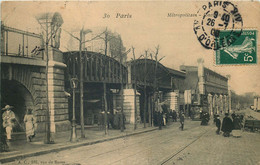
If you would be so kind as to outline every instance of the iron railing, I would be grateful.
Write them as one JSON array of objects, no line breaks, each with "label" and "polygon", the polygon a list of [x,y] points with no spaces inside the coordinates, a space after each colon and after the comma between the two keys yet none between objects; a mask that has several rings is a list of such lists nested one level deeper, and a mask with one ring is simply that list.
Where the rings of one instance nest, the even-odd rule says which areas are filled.
[{"label": "iron railing", "polygon": [[1,56],[16,56],[20,57],[29,58],[43,59],[44,55],[43,42],[42,35],[37,34],[20,30],[2,25],[1,26]]}]

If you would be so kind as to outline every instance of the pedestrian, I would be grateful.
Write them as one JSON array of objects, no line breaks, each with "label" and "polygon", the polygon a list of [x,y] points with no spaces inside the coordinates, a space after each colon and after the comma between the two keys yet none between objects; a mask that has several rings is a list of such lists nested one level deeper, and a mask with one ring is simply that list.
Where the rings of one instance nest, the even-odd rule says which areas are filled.
[{"label": "pedestrian", "polygon": [[232,135],[235,137],[241,137],[241,130],[242,126],[240,120],[240,118],[237,114],[234,118],[233,122],[234,128],[232,132]]},{"label": "pedestrian", "polygon": [[113,123],[114,123],[114,129],[120,129],[120,115],[118,110],[116,110]]},{"label": "pedestrian", "polygon": [[8,149],[11,145],[10,140],[11,142],[12,135],[12,131],[15,124],[15,120],[16,120],[14,112],[11,110],[13,107],[14,106],[7,105],[1,110],[5,110],[6,111],[2,114],[3,124],[3,128],[5,129],[6,135],[6,143],[8,147]]},{"label": "pedestrian", "polygon": [[162,128],[163,118],[162,111],[159,111],[158,114],[158,119],[157,117],[158,120],[159,130],[163,129]]},{"label": "pedestrian", "polygon": [[[3,126],[3,124],[1,124],[0,127],[0,152],[7,152],[8,151],[8,147],[6,139],[6,135],[5,132],[4,134],[5,130]],[[0,123],[3,123],[2,115],[2,111],[0,111],[1,115],[0,119]]]},{"label": "pedestrian", "polygon": [[[121,126],[123,130],[126,129],[125,124],[126,119],[124,113],[120,111],[119,114],[119,127],[121,130]],[[122,124],[124,125],[121,125]]]},{"label": "pedestrian", "polygon": [[208,117],[207,112],[203,112],[201,116],[201,125],[208,125]]},{"label": "pedestrian", "polygon": [[165,127],[168,121],[168,112],[169,114],[168,109],[166,104],[167,102],[167,101],[166,99],[163,103],[162,101],[162,107],[163,113],[162,111],[163,119],[163,124]]},{"label": "pedestrian", "polygon": [[180,115],[180,124],[181,124],[180,128],[183,132],[184,126],[184,112],[181,112]]},{"label": "pedestrian", "polygon": [[112,115],[109,111],[108,113],[108,128],[113,128],[114,127],[113,120],[113,113]]},{"label": "pedestrian", "polygon": [[243,123],[244,115],[242,113],[239,117],[241,126],[243,129],[243,125],[244,121]]},{"label": "pedestrian", "polygon": [[234,119],[236,115],[234,110],[233,113],[231,115],[232,119],[234,120]]},{"label": "pedestrian", "polygon": [[221,121],[219,115],[214,116],[216,117],[215,121],[217,129],[216,133],[219,135],[220,133]]},{"label": "pedestrian", "polygon": [[2,116],[3,122],[3,127],[5,128],[6,132],[7,141],[10,141],[11,139],[12,131],[15,124],[15,115],[13,111],[11,110],[13,107],[14,106],[6,105],[5,108],[1,109],[4,110],[5,110],[5,111]]},{"label": "pedestrian", "polygon": [[26,131],[27,142],[31,142],[32,140],[33,137],[34,139],[35,135],[35,125],[36,121],[32,113],[32,109],[29,108],[27,111],[26,115],[24,116],[24,120]]},{"label": "pedestrian", "polygon": [[98,124],[99,130],[103,130],[105,126],[104,122],[105,124],[104,119],[104,113],[106,112],[102,111],[100,113],[99,111],[98,118]]},{"label": "pedestrian", "polygon": [[163,113],[163,125],[166,126],[166,113]]},{"label": "pedestrian", "polygon": [[158,115],[158,119],[157,117],[158,121],[159,129],[160,131],[162,129],[163,119],[163,109],[162,108],[163,102],[159,103],[159,98],[158,100],[158,109],[157,107]]},{"label": "pedestrian", "polygon": [[177,122],[177,114],[175,110],[173,110],[173,121],[176,122]]},{"label": "pedestrian", "polygon": [[224,137],[229,137],[231,132],[232,132],[233,128],[233,123],[231,119],[232,118],[230,118],[228,113],[225,113],[225,117],[223,119],[221,131],[225,132],[223,134]]}]

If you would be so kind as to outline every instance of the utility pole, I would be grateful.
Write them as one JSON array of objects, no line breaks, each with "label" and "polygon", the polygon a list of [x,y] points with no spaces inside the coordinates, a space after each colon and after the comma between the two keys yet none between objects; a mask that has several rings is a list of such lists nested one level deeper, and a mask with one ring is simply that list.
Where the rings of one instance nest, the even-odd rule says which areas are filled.
[{"label": "utility pole", "polygon": [[48,47],[49,43],[48,34],[48,27],[49,29],[47,19],[46,17],[46,41],[45,45],[46,59],[46,76],[45,74],[46,78],[46,106],[47,111],[46,114],[46,123],[45,130],[46,128],[45,141],[44,139],[45,144],[49,144],[51,143],[50,134],[50,123],[49,108],[49,104],[48,89],[49,91],[48,84],[48,68],[49,62]]},{"label": "utility pole", "polygon": [[144,74],[145,72],[144,79],[144,114],[143,112],[144,116],[144,128],[146,128],[146,116],[147,102],[146,86],[146,83],[147,79],[146,81],[147,77],[147,51],[145,51],[145,70]]},{"label": "utility pole", "polygon": [[[85,41],[85,36],[83,36],[84,34],[83,27],[80,31],[79,49],[79,61],[80,73],[80,77],[79,75],[80,79],[80,115],[81,131],[81,138],[85,138],[84,127],[84,99],[83,101],[84,97],[84,88],[83,71],[82,50],[82,43],[86,42]],[[84,42],[83,40],[84,38]]]},{"label": "utility pole", "polygon": [[[40,17],[36,17],[36,19],[38,22],[42,27],[45,31],[46,34],[45,39],[45,49],[44,47],[46,58],[45,74],[46,82],[46,115],[45,130],[44,143],[46,144],[50,144],[55,142],[51,141],[50,125],[50,121],[49,98],[49,90],[48,77],[49,55],[49,51],[48,49],[49,45],[49,41],[51,38],[54,33],[55,35],[55,32],[51,32],[51,36],[49,36],[49,24],[53,23],[51,22],[49,22],[49,18],[47,13],[46,16],[45,15],[43,19],[40,15]],[[46,26],[44,27],[43,28],[43,23]]]},{"label": "utility pole", "polygon": [[[138,129],[137,128],[137,112],[136,97],[136,67],[134,63],[133,65],[134,75],[133,73],[134,77],[134,111],[135,115],[134,130]],[[133,53],[133,62],[135,62],[135,58],[134,47],[132,47]],[[131,68],[132,70],[132,67]]]},{"label": "utility pole", "polygon": [[122,44],[121,37],[119,37],[120,43],[119,51],[120,59],[120,76],[121,88],[120,92],[121,96],[121,118],[120,122],[121,128],[121,132],[125,131],[124,130],[124,116],[123,112],[124,114],[123,107],[123,103],[124,99],[123,92],[123,69],[122,54],[122,46],[121,48]]},{"label": "utility pole", "polygon": [[[105,124],[105,134],[108,134],[108,130],[107,119],[108,121],[107,116],[107,105],[106,90],[106,84],[105,79],[104,77],[103,85],[104,99],[105,116],[104,116],[105,118],[105,122],[104,120]],[[105,36],[105,56],[107,56],[107,51],[108,37],[108,32],[106,27]],[[104,74],[105,76],[107,75],[105,74]],[[109,68],[108,71],[109,73]]]},{"label": "utility pole", "polygon": [[[45,68],[46,68],[45,72],[46,84],[46,115],[45,130],[44,143],[48,144],[52,144],[54,143],[53,139],[51,139],[50,113],[49,96],[49,86],[48,82],[49,76],[48,78],[49,72],[49,62],[50,58],[49,55],[49,43],[51,40],[51,46],[53,46],[56,48],[59,48],[59,34],[61,29],[60,28],[63,23],[63,21],[59,13],[55,12],[57,13],[51,14],[53,13],[46,13],[36,16],[36,19],[41,26],[43,30],[43,36],[45,33],[45,37],[43,37],[44,43],[45,43],[44,47],[46,47],[44,49],[46,57],[46,64]],[[57,38],[57,42],[55,41],[53,41],[55,37]],[[50,27],[50,31],[49,33],[49,29]],[[55,17],[55,19],[52,18]]]},{"label": "utility pole", "polygon": [[[157,100],[156,95],[156,93],[160,92],[158,90],[157,75],[158,62],[164,58],[163,56],[160,60],[158,60],[159,46],[159,44],[156,48],[155,58],[156,64],[155,63],[154,78],[154,93],[153,91],[154,95],[154,102],[158,101]],[[154,104],[154,109],[156,106],[159,107],[157,105]],[[153,118],[153,114],[152,112],[152,116]],[[153,123],[152,124],[153,126]]]},{"label": "utility pole", "polygon": [[83,74],[84,70],[83,61],[82,48],[85,53],[84,55],[87,56],[87,50],[85,50],[85,43],[86,43],[85,39],[85,35],[88,33],[92,32],[92,31],[88,29],[86,30],[85,31],[83,27],[80,31],[79,48],[79,59],[80,75],[80,112],[81,134],[81,138],[85,138],[84,127],[84,79]]}]

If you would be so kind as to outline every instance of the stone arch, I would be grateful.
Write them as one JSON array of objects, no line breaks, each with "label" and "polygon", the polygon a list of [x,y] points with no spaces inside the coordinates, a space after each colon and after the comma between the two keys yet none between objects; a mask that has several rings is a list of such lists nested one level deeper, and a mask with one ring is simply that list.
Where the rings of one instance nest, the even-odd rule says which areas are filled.
[{"label": "stone arch", "polygon": [[35,89],[34,84],[35,79],[34,78],[33,76],[34,72],[33,73],[34,68],[27,66],[28,67],[16,65],[5,65],[1,67],[2,71],[1,72],[1,80],[6,81],[4,80],[14,81],[18,82],[26,88],[31,95],[32,97],[33,103],[32,107],[33,105],[36,111],[37,109],[37,101],[39,97],[39,92]]}]

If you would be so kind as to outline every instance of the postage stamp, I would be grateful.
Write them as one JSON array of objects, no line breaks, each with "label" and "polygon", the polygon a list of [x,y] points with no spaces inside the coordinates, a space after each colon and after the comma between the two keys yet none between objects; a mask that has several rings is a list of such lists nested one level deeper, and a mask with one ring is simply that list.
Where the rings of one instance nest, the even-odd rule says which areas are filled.
[{"label": "postage stamp", "polygon": [[[194,32],[197,37],[197,38],[200,43],[204,48],[209,49],[217,50],[223,47],[231,45],[237,38],[241,35],[243,27],[243,22],[242,17],[238,10],[237,6],[230,2],[226,1],[215,1],[213,2],[209,2],[201,7],[197,12],[198,16],[194,21],[193,28]],[[227,29],[232,29],[226,32],[229,32],[225,34],[225,38],[222,38],[219,33],[220,33],[220,29],[226,30]],[[226,43],[229,45],[223,45],[222,41],[226,38],[228,42]],[[215,40],[215,38],[219,38],[219,40]]]},{"label": "postage stamp", "polygon": [[215,51],[216,63],[217,65],[230,64],[256,64],[257,62],[257,30],[246,30],[244,29],[241,35],[234,41],[232,41],[232,45],[229,45],[226,36],[230,34],[230,30],[220,30],[219,37],[216,37],[216,42],[220,40],[220,38],[224,38],[224,41],[220,41],[223,43],[223,47]]}]

